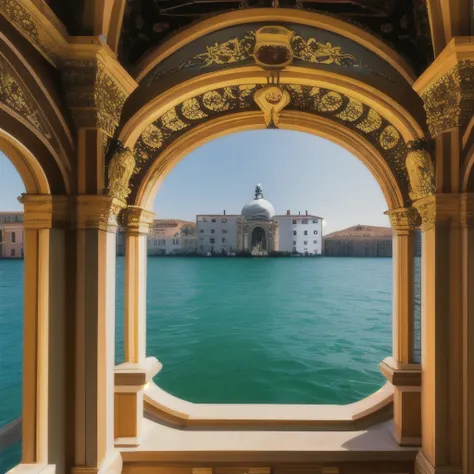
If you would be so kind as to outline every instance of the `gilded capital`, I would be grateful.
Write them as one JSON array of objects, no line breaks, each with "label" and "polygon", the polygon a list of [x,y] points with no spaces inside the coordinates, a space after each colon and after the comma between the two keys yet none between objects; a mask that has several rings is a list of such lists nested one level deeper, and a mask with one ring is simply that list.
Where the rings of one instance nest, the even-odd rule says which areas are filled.
[{"label": "gilded capital", "polygon": [[107,193],[109,197],[125,202],[131,191],[129,187],[129,183],[136,165],[136,161],[133,153],[129,148],[124,148],[115,153],[108,165],[108,184]]},{"label": "gilded capital", "polygon": [[464,128],[469,122],[474,115],[474,60],[460,60],[455,66],[445,73],[426,89],[421,95],[427,116],[427,121],[431,134],[433,137],[447,130],[454,128]]},{"label": "gilded capital", "polygon": [[132,235],[147,235],[149,232],[154,219],[155,214],[152,212],[137,206],[128,206],[125,213],[124,223],[126,226],[126,230],[127,234]]},{"label": "gilded capital", "polygon": [[425,140],[416,140],[407,143],[408,152],[405,162],[410,182],[411,191],[409,193],[410,198],[414,201],[433,195],[435,191],[435,169],[430,155],[427,150],[427,146]]},{"label": "gilded capital", "polygon": [[465,193],[461,195],[461,223],[462,227],[468,228],[470,229],[474,229],[474,193]]},{"label": "gilded capital", "polygon": [[119,124],[124,104],[131,92],[136,88],[137,84],[105,47],[97,44],[92,50],[81,50],[79,45],[77,51],[72,49],[70,57],[61,63],[61,74],[66,93],[66,99],[74,120],[78,128],[85,127],[99,128],[105,131],[109,136],[113,136],[115,131]]},{"label": "gilded capital", "polygon": [[395,209],[386,212],[390,220],[391,226],[395,232],[399,235],[407,235],[418,228],[420,225],[420,217],[417,211],[414,207]]},{"label": "gilded capital", "polygon": [[24,225],[25,229],[38,229],[67,228],[71,226],[71,205],[69,196],[64,196],[44,194],[32,194],[24,193],[18,198],[19,202],[23,204],[24,208]]},{"label": "gilded capital", "polygon": [[413,207],[417,209],[421,217],[422,221],[421,227],[423,231],[429,231],[439,226],[449,226],[453,228],[457,228],[461,226],[462,222],[462,194],[450,193],[436,194],[419,200],[413,203]]},{"label": "gilded capital", "polygon": [[97,229],[112,232],[116,232],[119,225],[119,217],[122,211],[127,206],[121,201],[107,196],[95,195],[81,195],[76,196],[75,207],[75,229]]}]

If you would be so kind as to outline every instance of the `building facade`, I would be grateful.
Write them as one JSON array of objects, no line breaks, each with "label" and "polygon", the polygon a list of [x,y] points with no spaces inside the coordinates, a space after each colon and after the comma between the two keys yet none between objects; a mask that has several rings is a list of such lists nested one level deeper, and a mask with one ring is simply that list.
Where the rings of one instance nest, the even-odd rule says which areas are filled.
[{"label": "building facade", "polygon": [[[151,225],[149,234],[147,236],[147,255],[152,256],[181,255],[196,254],[196,225],[194,222],[176,219],[155,219]],[[126,241],[124,229],[120,228],[117,233],[117,255],[121,256],[125,255],[125,241]]]},{"label": "building facade", "polygon": [[24,218],[22,212],[0,212],[0,258],[24,258],[24,223],[23,225]]},{"label": "building facade", "polygon": [[357,225],[346,229],[329,234],[324,237],[324,255],[329,256],[354,257],[392,257],[392,236],[393,232],[391,228],[361,225]]},{"label": "building facade", "polygon": [[286,215],[279,215],[274,217],[279,226],[279,251],[286,252],[297,253],[307,255],[322,255],[322,228],[323,218],[313,215],[308,214],[307,210],[304,215],[299,214],[294,215],[288,210]]},{"label": "building facade", "polygon": [[231,254],[235,253],[251,254],[255,256],[268,256],[275,252],[281,252],[308,255],[320,255],[322,251],[322,217],[310,215],[306,211],[305,215],[292,215],[290,211],[283,215],[276,215],[272,204],[264,199],[261,185],[257,185],[254,199],[244,206],[240,215],[226,215],[225,210],[222,215],[200,215],[196,216],[197,236],[197,252],[202,255],[213,254]]}]

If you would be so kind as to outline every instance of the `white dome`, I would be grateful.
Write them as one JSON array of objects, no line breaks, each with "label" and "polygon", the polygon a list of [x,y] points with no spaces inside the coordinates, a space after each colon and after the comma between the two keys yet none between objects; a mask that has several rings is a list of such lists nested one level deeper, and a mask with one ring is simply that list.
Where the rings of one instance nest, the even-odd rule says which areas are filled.
[{"label": "white dome", "polygon": [[258,198],[251,201],[242,208],[242,214],[246,219],[251,220],[267,220],[272,218],[275,214],[275,210],[270,202],[262,198]]}]

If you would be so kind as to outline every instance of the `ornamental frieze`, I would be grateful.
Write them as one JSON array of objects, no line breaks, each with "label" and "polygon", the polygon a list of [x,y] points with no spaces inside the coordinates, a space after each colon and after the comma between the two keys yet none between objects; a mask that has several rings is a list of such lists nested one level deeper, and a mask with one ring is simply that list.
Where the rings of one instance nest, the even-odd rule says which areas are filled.
[{"label": "ornamental frieze", "polygon": [[46,138],[50,140],[51,136],[49,132],[45,121],[41,115],[40,109],[17,74],[5,58],[0,55],[0,102],[26,120]]},{"label": "ornamental frieze", "polygon": [[462,60],[457,63],[455,67],[442,76],[438,81],[427,89],[421,96],[423,100],[427,118],[428,125],[432,136],[435,136],[451,128],[462,127],[466,126],[474,115],[474,61],[466,60]]},{"label": "ornamental frieze", "polygon": [[96,126],[104,130],[111,138],[119,124],[123,106],[129,94],[108,69],[101,58],[97,57],[93,59],[77,60],[69,60],[64,62],[61,69],[62,79],[66,92],[66,99],[77,126]]},{"label": "ornamental frieze", "polygon": [[[410,201],[408,176],[405,161],[407,154],[407,145],[397,129],[373,109],[357,100],[341,93],[318,87],[295,85],[282,85],[283,91],[289,95],[289,101],[284,110],[304,111],[327,118],[344,125],[360,135],[376,147],[386,161],[405,195],[407,203]],[[254,97],[255,93],[265,87],[265,83],[240,86],[230,86],[211,91],[187,100],[165,112],[162,116],[149,125],[136,142],[134,150],[136,164],[131,181],[131,187],[142,179],[151,164],[164,150],[180,136],[194,127],[210,119],[243,111],[256,111],[261,110]],[[169,163],[162,160],[159,164],[158,172],[165,170]]]}]

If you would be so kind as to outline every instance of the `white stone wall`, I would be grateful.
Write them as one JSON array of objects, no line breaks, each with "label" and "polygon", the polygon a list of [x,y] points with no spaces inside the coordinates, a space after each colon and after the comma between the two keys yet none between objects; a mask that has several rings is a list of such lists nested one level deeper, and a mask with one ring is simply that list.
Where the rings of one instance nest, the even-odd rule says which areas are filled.
[{"label": "white stone wall", "polygon": [[286,252],[293,252],[313,254],[322,254],[322,218],[311,215],[285,215],[281,216],[276,216],[273,218],[279,222],[279,251]]},{"label": "white stone wall", "polygon": [[213,251],[219,253],[224,249],[228,253],[237,252],[237,224],[241,216],[233,215],[197,215],[196,220],[197,253],[205,256],[208,252]]}]

